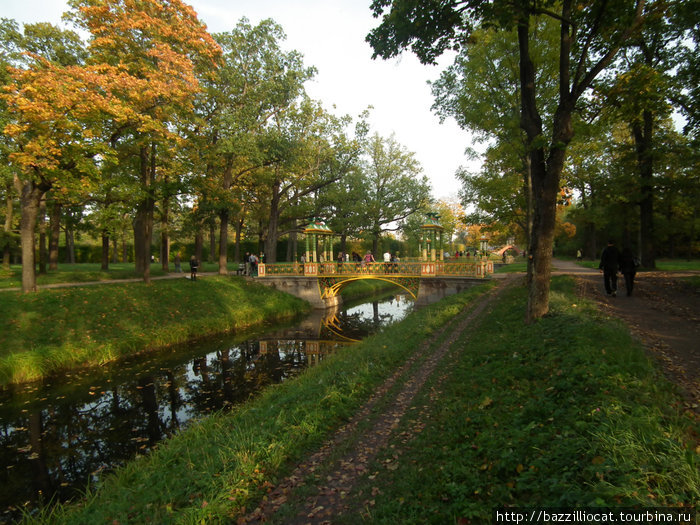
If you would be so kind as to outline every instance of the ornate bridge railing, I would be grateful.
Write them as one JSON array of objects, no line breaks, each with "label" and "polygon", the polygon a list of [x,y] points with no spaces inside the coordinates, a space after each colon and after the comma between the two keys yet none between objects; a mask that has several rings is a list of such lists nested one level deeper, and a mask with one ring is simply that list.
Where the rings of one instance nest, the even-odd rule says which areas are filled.
[{"label": "ornate bridge railing", "polygon": [[355,277],[361,278],[373,276],[392,277],[467,277],[482,278],[493,272],[493,263],[489,261],[447,262],[443,261],[429,262],[394,262],[386,263],[382,262],[368,263],[360,262],[293,263],[285,263],[263,264],[259,265],[259,277],[297,276],[318,277],[324,276]]}]

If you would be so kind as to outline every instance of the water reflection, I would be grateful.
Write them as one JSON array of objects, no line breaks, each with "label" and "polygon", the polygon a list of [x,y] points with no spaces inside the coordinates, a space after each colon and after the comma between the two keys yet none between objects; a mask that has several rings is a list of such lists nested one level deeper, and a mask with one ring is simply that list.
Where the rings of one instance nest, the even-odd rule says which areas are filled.
[{"label": "water reflection", "polygon": [[0,487],[1,521],[8,522],[16,518],[19,506],[31,507],[51,499],[66,500],[77,495],[90,482],[96,481],[100,473],[148,451],[162,440],[195,419],[247,400],[266,385],[279,382],[318,362],[338,348],[352,343],[403,317],[413,303],[402,296],[392,296],[385,299],[328,312],[315,311],[308,317],[288,326],[251,336],[206,341],[147,355],[98,370],[74,372],[37,384],[11,388],[0,393]]}]

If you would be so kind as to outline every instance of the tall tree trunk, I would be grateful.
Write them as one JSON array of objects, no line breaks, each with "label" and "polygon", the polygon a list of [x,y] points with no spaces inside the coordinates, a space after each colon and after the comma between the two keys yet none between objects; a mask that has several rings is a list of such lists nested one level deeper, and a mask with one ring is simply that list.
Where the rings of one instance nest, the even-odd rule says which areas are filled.
[{"label": "tall tree trunk", "polygon": [[56,270],[58,267],[59,245],[62,205],[58,202],[54,201],[51,206],[50,215],[50,227],[49,250],[49,270]]},{"label": "tall tree trunk", "polygon": [[264,246],[264,252],[267,263],[273,263],[277,262],[277,242],[280,213],[280,202],[281,198],[280,191],[281,184],[278,179],[274,184],[272,190],[272,195],[270,205],[269,222],[267,235]]},{"label": "tall tree trunk", "polygon": [[637,121],[632,125],[640,179],[641,198],[639,204],[640,209],[641,257],[643,266],[651,269],[655,268],[654,225],[653,216],[654,210],[653,153],[652,148],[653,128],[653,114],[648,109],[642,113],[643,122]]},{"label": "tall tree trunk", "polygon": [[[169,202],[170,198],[168,196],[164,196],[162,204],[161,221],[161,245],[160,249],[161,267],[163,271],[167,274],[169,270],[170,239],[169,234]],[[167,186],[167,176],[165,180]]]},{"label": "tall tree trunk", "polygon": [[[566,147],[572,138],[571,113],[573,109],[572,97],[569,92],[568,64],[570,48],[570,27],[563,21],[561,32],[559,105],[555,114],[549,158],[545,159],[545,149],[541,146],[537,147],[531,146],[542,139],[542,122],[536,105],[536,81],[535,68],[529,53],[529,25],[528,15],[523,15],[518,26],[518,34],[520,58],[521,126],[526,133],[530,152],[532,184],[534,201],[533,206],[533,228],[529,254],[529,262],[532,266],[532,279],[529,284],[528,302],[525,321],[529,323],[548,314],[553,242],[556,219],[556,205],[559,188],[559,182],[565,159]],[[565,2],[562,13],[566,14],[571,5]]]},{"label": "tall tree trunk", "polygon": [[101,233],[102,248],[101,253],[101,271],[109,271],[109,245],[110,241],[109,232],[104,228]]},{"label": "tall tree trunk", "polygon": [[212,217],[209,222],[209,250],[208,261],[213,264],[217,259],[216,248],[216,223],[215,218]]},{"label": "tall tree trunk", "polygon": [[45,196],[40,200],[39,214],[37,218],[39,231],[39,274],[44,276],[47,272],[47,264],[48,254],[46,229],[46,201]]},{"label": "tall tree trunk", "polygon": [[240,247],[240,243],[242,235],[242,230],[244,225],[245,215],[244,209],[243,211],[242,209],[240,219],[236,220],[235,237],[235,246],[234,259],[237,263],[241,263],[241,258],[240,254],[241,252]]},{"label": "tall tree trunk", "polygon": [[298,237],[296,229],[295,231],[290,232],[288,237],[286,259],[287,262],[292,262],[296,261],[297,247],[297,239]]},{"label": "tall tree trunk", "polygon": [[229,215],[229,209],[224,209],[219,212],[220,227],[219,244],[218,273],[220,275],[228,275],[227,265],[228,237]]},{"label": "tall tree trunk", "polygon": [[118,261],[118,240],[116,236],[117,235],[114,235],[112,241],[113,244],[112,249],[112,263],[117,263]]},{"label": "tall tree trunk", "polygon": [[[219,246],[218,271],[219,275],[227,275],[228,230],[230,214],[230,209],[227,207],[219,210],[220,227],[219,242]],[[225,192],[229,192],[231,188],[233,180],[233,157],[227,159],[222,181],[222,187]]]},{"label": "tall tree trunk", "polygon": [[133,222],[134,235],[135,265],[136,272],[142,274],[145,283],[150,283],[150,264],[153,228],[154,202],[153,194],[156,166],[155,162],[156,146],[153,142],[150,147],[143,145],[140,149],[140,182],[145,195],[136,207],[136,212]]},{"label": "tall tree trunk", "polygon": [[20,197],[21,212],[20,227],[21,252],[22,256],[22,289],[24,293],[36,292],[35,243],[35,233],[37,218],[39,211],[40,203],[45,193],[50,187],[36,184],[32,181],[21,181],[15,174],[14,178],[15,186]]},{"label": "tall tree trunk", "polygon": [[72,210],[68,209],[66,213],[65,240],[66,249],[66,253],[65,262],[68,264],[75,264],[76,262],[75,252],[74,231],[74,227],[72,219]]}]

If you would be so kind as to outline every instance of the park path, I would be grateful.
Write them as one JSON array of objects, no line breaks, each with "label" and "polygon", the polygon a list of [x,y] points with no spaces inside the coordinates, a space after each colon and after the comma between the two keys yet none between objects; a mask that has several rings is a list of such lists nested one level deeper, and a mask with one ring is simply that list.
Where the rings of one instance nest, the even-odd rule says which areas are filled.
[{"label": "park path", "polygon": [[623,278],[618,279],[618,297],[607,296],[604,290],[602,275],[598,270],[581,267],[573,262],[554,259],[552,273],[573,275],[578,279],[580,295],[596,302],[601,310],[610,316],[622,320],[664,372],[669,379],[680,387],[686,398],[687,406],[700,413],[700,293],[678,278],[700,274],[692,271],[676,272],[651,271],[637,273],[632,296],[627,296]]}]

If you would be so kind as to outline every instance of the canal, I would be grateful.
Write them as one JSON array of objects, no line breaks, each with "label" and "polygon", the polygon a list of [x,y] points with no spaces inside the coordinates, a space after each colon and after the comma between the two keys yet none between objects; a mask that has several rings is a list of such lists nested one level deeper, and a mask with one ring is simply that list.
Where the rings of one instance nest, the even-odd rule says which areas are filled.
[{"label": "canal", "polygon": [[285,326],[269,327],[234,336],[213,338],[107,365],[102,368],[69,372],[42,382],[12,387],[0,392],[0,486],[1,524],[15,521],[21,508],[29,510],[50,501],[65,501],[79,496],[89,484],[95,484],[101,475],[139,455],[145,454],[165,438],[210,413],[229,408],[247,400],[268,385],[280,382],[315,364],[341,347],[349,345],[403,318],[413,307],[413,302],[404,294],[387,294],[367,300],[352,302],[334,311],[316,311]]}]

